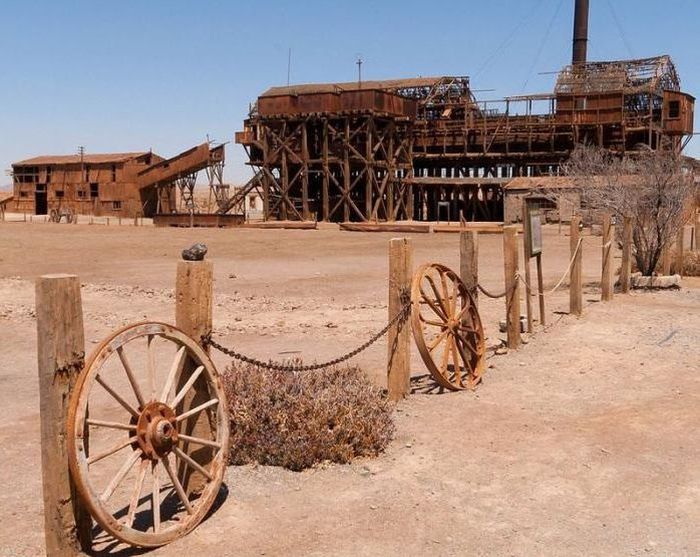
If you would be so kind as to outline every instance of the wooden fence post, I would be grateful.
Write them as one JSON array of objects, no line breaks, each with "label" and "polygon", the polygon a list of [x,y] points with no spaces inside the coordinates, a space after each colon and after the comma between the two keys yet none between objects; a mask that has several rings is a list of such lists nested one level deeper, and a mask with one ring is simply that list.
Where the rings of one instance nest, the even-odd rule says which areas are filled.
[{"label": "wooden fence post", "polygon": [[478,243],[478,231],[462,231],[460,234],[460,277],[463,282],[472,296],[477,307],[478,307],[478,252],[479,248]]},{"label": "wooden fence post", "polygon": [[610,214],[603,215],[602,236],[602,265],[601,288],[601,301],[611,301],[613,298],[613,256],[614,228],[612,224],[612,218]]},{"label": "wooden fence post", "polygon": [[684,259],[683,256],[685,246],[684,242],[685,238],[684,239],[685,226],[681,224],[678,234],[676,244],[676,260],[675,264],[676,268],[676,274],[683,276]]},{"label": "wooden fence post", "polygon": [[503,227],[504,272],[505,274],[507,346],[512,349],[517,349],[521,341],[520,331],[521,327],[520,322],[520,291],[518,273],[518,257],[517,234],[517,227],[512,225]]},{"label": "wooden fence post", "polygon": [[[571,220],[570,227],[570,255],[573,259],[570,274],[570,313],[579,316],[582,314],[582,257],[583,245],[579,247],[580,235],[579,225],[581,221],[581,217],[577,215],[573,215]],[[575,251],[578,246],[578,252]]]},{"label": "wooden fence post", "polygon": [[[201,343],[201,338],[212,333],[213,315],[213,265],[211,261],[178,261],[175,292],[176,304],[176,313],[175,318],[176,326],[193,339]],[[204,377],[199,377],[178,407],[177,414],[184,412],[201,404],[210,398],[207,383]],[[201,412],[184,421],[182,428],[183,433],[197,437],[210,438],[215,435],[207,413]],[[180,473],[184,475],[185,480],[183,484],[188,494],[202,489],[207,480],[198,472],[194,472],[188,467],[182,466]],[[211,460],[213,449],[205,446],[190,445],[186,447],[185,452],[203,466]],[[179,391],[190,376],[196,364],[188,359],[183,368],[183,372],[177,380],[177,390]]]},{"label": "wooden fence post", "polygon": [[620,280],[621,293],[629,293],[631,285],[632,248],[633,244],[633,223],[631,217],[624,217],[623,239]]},{"label": "wooden fence post", "polygon": [[66,441],[66,421],[71,391],[84,364],[84,333],[79,278],[73,275],[42,275],[36,282],[37,353],[38,361],[42,472],[44,515],[44,532],[47,555],[70,556],[79,554],[81,549],[86,552],[90,550],[92,521],[77,493],[70,477]]},{"label": "wooden fence post", "polygon": [[532,295],[531,266],[530,266],[532,255],[530,252],[531,241],[530,234],[530,226],[528,221],[530,218],[530,212],[526,198],[523,198],[522,209],[523,239],[524,262],[525,270],[525,294],[526,306],[527,332],[532,334],[533,328]]},{"label": "wooden fence post", "polygon": [[695,243],[694,247],[695,251],[700,251],[700,211],[695,215],[694,230],[694,243]]},{"label": "wooden fence post", "polygon": [[[390,328],[387,339],[388,349],[387,383],[389,399],[393,401],[397,401],[405,397],[410,391],[410,337],[411,331],[410,322],[408,319],[400,326],[399,322]],[[388,313],[389,319],[393,319],[396,314],[402,310],[406,301],[403,295],[410,295],[413,266],[413,248],[411,240],[407,238],[396,238],[390,240],[389,251],[389,290]]]}]

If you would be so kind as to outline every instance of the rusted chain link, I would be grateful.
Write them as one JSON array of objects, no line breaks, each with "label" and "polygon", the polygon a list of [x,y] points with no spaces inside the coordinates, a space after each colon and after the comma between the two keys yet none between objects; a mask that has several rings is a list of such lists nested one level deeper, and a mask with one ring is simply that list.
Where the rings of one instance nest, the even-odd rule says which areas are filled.
[{"label": "rusted chain link", "polygon": [[361,353],[387,334],[391,327],[398,323],[402,326],[410,312],[412,304],[407,293],[403,293],[401,297],[403,306],[399,312],[389,321],[385,327],[375,334],[367,341],[353,350],[341,356],[325,362],[317,364],[303,365],[296,365],[289,363],[281,363],[270,361],[266,362],[253,357],[247,356],[232,349],[223,346],[211,338],[211,334],[202,337],[202,343],[212,347],[221,352],[239,361],[269,370],[278,371],[300,372],[305,371],[313,371],[331,367],[347,361]]}]

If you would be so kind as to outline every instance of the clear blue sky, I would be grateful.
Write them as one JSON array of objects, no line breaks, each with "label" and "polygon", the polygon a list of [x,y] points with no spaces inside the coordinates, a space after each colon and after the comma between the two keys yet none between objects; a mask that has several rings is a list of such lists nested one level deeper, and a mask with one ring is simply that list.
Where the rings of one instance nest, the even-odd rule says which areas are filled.
[{"label": "clear blue sky", "polygon": [[[481,99],[532,92],[551,92],[555,76],[538,74],[557,70],[570,61],[573,0],[343,1],[302,1],[126,0],[107,2],[68,0],[3,0],[2,9],[0,95],[0,185],[11,181],[3,172],[15,161],[39,154],[73,154],[80,144],[92,153],[151,149],[168,157],[204,140],[207,134],[218,141],[232,141],[234,131],[240,130],[250,102],[268,86],[287,83],[287,49],[292,47],[292,83],[352,80],[356,78],[355,56],[364,57],[363,77],[370,79],[435,75],[470,75],[474,89],[494,89],[476,94]],[[700,18],[699,0],[591,0],[589,59],[612,59],[670,54],[678,67],[684,90],[700,97],[700,40],[697,29]],[[249,175],[242,149],[231,144],[227,151],[226,179],[237,183]],[[700,157],[700,138],[695,138],[686,153]]]}]

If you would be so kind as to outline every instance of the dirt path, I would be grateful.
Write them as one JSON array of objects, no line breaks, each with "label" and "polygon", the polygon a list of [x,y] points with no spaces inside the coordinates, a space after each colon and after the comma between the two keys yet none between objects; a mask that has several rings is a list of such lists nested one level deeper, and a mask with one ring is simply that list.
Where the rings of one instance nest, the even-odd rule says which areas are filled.
[{"label": "dirt path", "polygon": [[[381,458],[296,473],[265,467],[231,467],[227,474],[228,496],[214,515],[191,535],[154,554],[269,555],[695,555],[700,553],[700,443],[695,431],[700,420],[698,332],[700,328],[700,281],[687,280],[681,292],[637,293],[605,305],[589,301],[583,319],[550,313],[551,328],[534,336],[521,351],[490,359],[486,380],[476,393],[413,395],[397,408],[397,438]],[[4,457],[0,469],[5,487],[0,498],[0,555],[37,555],[43,551],[33,277],[46,272],[76,272],[81,276],[88,348],[119,324],[143,318],[172,320],[174,310],[171,291],[178,251],[196,239],[209,244],[216,268],[215,326],[225,341],[262,356],[275,357],[279,352],[298,351],[308,358],[325,358],[361,342],[386,320],[386,235],[344,234],[331,230],[308,232],[152,230],[15,224],[0,226],[0,356],[5,366],[0,375],[0,445]],[[433,259],[457,267],[456,235],[416,235],[416,263]],[[545,283],[553,286],[567,262],[568,240],[549,228],[545,237]],[[502,283],[500,237],[483,237],[481,247],[481,282],[496,287]],[[497,321],[503,314],[503,301],[481,300],[490,344],[498,343]],[[586,238],[585,281],[595,281],[600,264],[599,238]],[[357,361],[381,382],[385,348],[381,343]],[[566,308],[566,290],[549,301],[550,312]],[[425,373],[414,352],[414,375]],[[594,288],[587,288],[586,300],[597,299]]]}]

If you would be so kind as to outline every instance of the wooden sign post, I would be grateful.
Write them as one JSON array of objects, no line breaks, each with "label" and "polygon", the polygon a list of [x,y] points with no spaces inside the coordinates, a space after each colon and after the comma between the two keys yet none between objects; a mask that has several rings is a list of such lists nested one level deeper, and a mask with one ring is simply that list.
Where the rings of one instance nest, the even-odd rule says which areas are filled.
[{"label": "wooden sign post", "polygon": [[71,556],[79,554],[81,549],[87,553],[91,547],[92,519],[80,500],[70,476],[66,440],[66,424],[70,395],[84,364],[84,340],[83,319],[80,290],[80,281],[76,275],[42,275],[36,283],[37,349],[38,361],[44,522],[44,531],[47,555],[58,556]]},{"label": "wooden sign post", "polygon": [[[411,332],[410,319],[408,318],[402,323],[396,323],[389,330],[387,341],[388,346],[387,353],[387,381],[389,400],[397,401],[405,397],[410,391],[410,336]],[[390,239],[389,252],[389,285],[388,318],[392,319],[403,309],[406,302],[405,296],[410,294],[413,269],[413,247],[410,239],[406,238]]]},{"label": "wooden sign post", "polygon": [[525,264],[526,298],[526,305],[528,325],[528,332],[532,332],[531,286],[530,269],[530,258],[536,257],[537,280],[538,284],[539,316],[541,326],[546,325],[545,303],[543,285],[542,258],[542,217],[540,211],[530,207],[526,200],[523,204],[523,239]]}]

